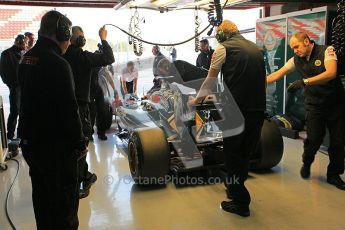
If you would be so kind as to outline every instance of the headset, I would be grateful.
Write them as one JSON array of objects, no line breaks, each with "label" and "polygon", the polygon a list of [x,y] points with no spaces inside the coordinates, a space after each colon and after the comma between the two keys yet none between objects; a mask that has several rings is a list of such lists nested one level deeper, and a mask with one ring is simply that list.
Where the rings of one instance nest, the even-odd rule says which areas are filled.
[{"label": "headset", "polygon": [[79,35],[76,39],[76,45],[81,48],[82,47],[86,44],[86,40],[84,36],[83,35]]},{"label": "headset", "polygon": [[58,20],[57,19],[56,32],[56,37],[58,41],[62,42],[70,40],[71,36],[70,26],[66,23],[65,16],[61,14],[60,13]]},{"label": "headset", "polygon": [[[84,36],[85,35],[79,35],[79,36],[75,38],[75,45],[81,48],[82,47],[86,44],[86,40]],[[79,26],[73,26],[72,29],[72,37],[73,37],[75,33],[79,32],[84,33],[81,27]]]},{"label": "headset", "polygon": [[225,34],[223,30],[219,30],[219,32],[218,30],[215,36],[216,40],[220,43],[221,43],[227,40],[227,36]]},{"label": "headset", "polygon": [[20,44],[24,44],[25,40],[25,36],[21,34],[17,35],[17,37],[15,38],[15,42],[16,42]]}]

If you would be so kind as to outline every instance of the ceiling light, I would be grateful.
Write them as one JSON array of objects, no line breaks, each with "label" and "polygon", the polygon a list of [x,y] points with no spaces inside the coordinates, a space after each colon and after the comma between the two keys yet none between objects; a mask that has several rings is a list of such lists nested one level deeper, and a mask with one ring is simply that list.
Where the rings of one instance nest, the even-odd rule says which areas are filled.
[{"label": "ceiling light", "polygon": [[121,7],[125,5],[132,0],[121,0],[118,4],[114,6],[114,9],[117,10],[121,8]]}]

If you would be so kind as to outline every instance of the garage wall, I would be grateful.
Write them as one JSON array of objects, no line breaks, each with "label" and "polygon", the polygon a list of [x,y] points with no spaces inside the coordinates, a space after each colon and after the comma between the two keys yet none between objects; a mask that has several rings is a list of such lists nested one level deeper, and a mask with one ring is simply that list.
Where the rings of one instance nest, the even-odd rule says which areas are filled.
[{"label": "garage wall", "polygon": [[37,33],[42,15],[47,12],[47,8],[36,7],[32,8],[32,7],[8,6],[1,6],[0,11],[0,54],[3,50],[12,46],[15,38],[18,34],[23,34],[28,31],[34,33],[37,38]]},{"label": "garage wall", "polygon": [[[327,44],[328,28],[332,19],[329,8],[325,7],[321,7],[310,10],[299,11],[282,15],[263,18],[257,21],[257,44],[265,50],[266,67],[267,75],[281,68],[293,55],[293,53],[288,43],[291,35],[299,31],[307,33],[313,40],[319,44]],[[294,94],[287,94],[286,89],[290,83],[300,78],[297,73],[293,72],[275,83],[267,86],[267,110],[271,115],[284,114],[291,114],[300,119],[304,119],[304,99],[303,92],[299,91]]]}]

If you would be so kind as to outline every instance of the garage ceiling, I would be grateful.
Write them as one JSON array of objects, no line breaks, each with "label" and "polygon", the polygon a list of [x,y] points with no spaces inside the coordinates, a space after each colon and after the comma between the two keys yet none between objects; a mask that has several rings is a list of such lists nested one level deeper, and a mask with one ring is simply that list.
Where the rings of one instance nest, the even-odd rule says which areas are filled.
[{"label": "garage ceiling", "polygon": [[[153,7],[151,8],[166,7],[181,8],[188,7],[192,7],[199,6],[203,8],[208,6],[208,0],[58,0],[54,1],[46,0],[0,0],[0,4],[22,5],[43,6],[59,6],[82,7],[91,7],[112,8],[118,5],[117,7],[124,6]],[[241,8],[266,6],[276,4],[280,4],[296,2],[313,4],[317,3],[334,4],[340,1],[338,0],[273,0],[228,0],[228,8]],[[222,4],[226,0],[221,0]]]},{"label": "garage ceiling", "polygon": [[50,1],[52,0],[18,0],[20,1],[14,0],[0,0],[0,4],[19,5],[41,6],[59,6],[80,7],[94,7],[111,8],[115,6],[120,0],[56,0]]}]

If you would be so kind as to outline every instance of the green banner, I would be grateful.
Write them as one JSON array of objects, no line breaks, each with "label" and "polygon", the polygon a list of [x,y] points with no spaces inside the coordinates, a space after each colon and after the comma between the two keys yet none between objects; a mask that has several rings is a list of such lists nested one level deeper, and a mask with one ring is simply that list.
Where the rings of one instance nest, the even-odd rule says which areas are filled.
[{"label": "green banner", "polygon": [[[286,33],[286,18],[281,18],[283,19],[268,20],[257,22],[256,27],[256,44],[263,48],[265,52],[265,56],[266,72],[267,75],[274,72],[283,66],[285,61],[285,53],[286,45],[285,47]],[[284,83],[284,79],[280,80],[267,86],[266,95],[266,100],[267,112],[271,115],[282,114],[284,105],[284,92],[285,88]]]}]

